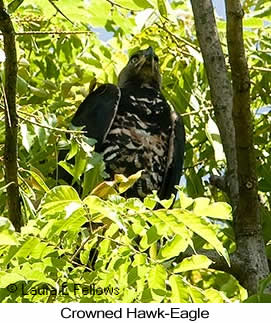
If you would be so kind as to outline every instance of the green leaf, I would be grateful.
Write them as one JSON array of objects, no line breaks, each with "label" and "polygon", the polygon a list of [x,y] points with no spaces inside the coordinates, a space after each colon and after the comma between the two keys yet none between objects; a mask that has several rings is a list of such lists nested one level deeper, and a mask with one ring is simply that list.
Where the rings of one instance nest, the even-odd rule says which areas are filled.
[{"label": "green leaf", "polygon": [[248,298],[243,302],[245,303],[271,303],[271,295],[269,294],[259,294],[261,295],[255,294],[257,295],[253,295]]},{"label": "green leaf", "polygon": [[15,12],[20,5],[25,1],[23,0],[14,0],[8,4],[8,12],[11,13]]},{"label": "green leaf", "polygon": [[190,196],[195,197],[204,195],[204,188],[202,183],[201,178],[197,172],[193,169],[192,169],[187,177],[187,194]]},{"label": "green leaf", "polygon": [[28,85],[28,89],[32,92],[32,94],[40,98],[46,99],[44,98],[50,98],[49,93],[50,92],[48,92],[44,89],[37,88],[32,86]]},{"label": "green leaf", "polygon": [[144,204],[146,207],[147,208],[151,210],[153,210],[157,203],[157,200],[155,196],[153,195],[147,195],[144,199]]},{"label": "green leaf", "polygon": [[253,18],[248,18],[243,20],[243,26],[246,28],[257,28],[257,29],[265,27],[264,26],[264,20],[260,18],[259,18],[251,17]]},{"label": "green leaf", "polygon": [[253,12],[253,16],[256,17],[265,18],[269,18],[271,15],[271,9],[267,2],[266,4],[267,6]]},{"label": "green leaf", "polygon": [[111,243],[111,241],[107,239],[103,240],[99,245],[99,256],[103,257],[103,256],[107,254],[110,249]]},{"label": "green leaf", "polygon": [[157,4],[160,15],[164,17],[167,17],[168,13],[167,12],[167,7],[165,1],[168,1],[166,0],[157,0]]},{"label": "green leaf", "polygon": [[82,201],[81,201],[77,192],[70,186],[63,185],[55,187],[45,195],[41,202],[41,210],[43,215],[53,215],[60,212],[65,212],[68,216],[78,209],[83,207]]},{"label": "green leaf", "polygon": [[60,161],[57,163],[71,175],[74,176],[74,167],[66,161]]},{"label": "green leaf", "polygon": [[89,220],[85,217],[85,210],[82,208],[77,208],[77,209],[72,211],[72,212],[68,217],[63,220],[62,219],[59,223],[61,224],[57,229],[55,233],[56,234],[58,234],[62,232],[63,231],[70,231],[79,232],[81,227]]},{"label": "green leaf", "polygon": [[93,213],[92,221],[98,221],[107,218],[115,222],[118,226],[120,228],[126,232],[127,231],[125,226],[123,225],[123,221],[112,205],[108,204],[100,198],[96,196],[90,195],[83,200],[84,203],[88,208],[91,216]]},{"label": "green leaf", "polygon": [[40,187],[41,188],[45,191],[44,192],[48,193],[49,192],[49,188],[48,187],[45,183],[43,179],[37,172],[37,170],[34,170],[32,167],[32,170],[26,170],[24,169],[25,172],[29,173]]},{"label": "green leaf", "polygon": [[73,168],[73,183],[75,183],[81,176],[86,171],[86,167],[88,163],[88,159],[86,157],[86,153],[83,149],[79,149],[79,153],[78,151],[75,157],[75,164]]},{"label": "green leaf", "polygon": [[157,228],[154,226],[153,226],[149,229],[148,229],[146,233],[143,237],[140,242],[140,247],[144,250],[146,250],[148,247],[161,238],[161,237],[157,232]]},{"label": "green leaf", "polygon": [[55,251],[55,247],[53,246],[49,246],[48,243],[45,243],[40,241],[33,249],[31,252],[31,256],[35,259],[42,259],[44,258]]},{"label": "green leaf", "polygon": [[16,273],[9,273],[1,271],[0,274],[0,288],[5,288],[11,284],[14,284],[19,281],[23,281],[25,280],[24,276],[20,275]]},{"label": "green leaf", "polygon": [[139,275],[138,274],[138,267],[135,267],[131,269],[128,274],[128,286],[130,286],[134,284],[138,279],[140,279]]},{"label": "green leaf", "polygon": [[45,268],[46,270],[46,263],[40,262],[30,264],[26,262],[20,268],[16,268],[15,271],[19,271],[17,273],[21,274],[26,280],[30,281],[32,280],[41,283],[46,283],[52,285],[50,286],[55,286],[56,284],[54,280],[46,277]]},{"label": "green leaf", "polygon": [[35,138],[36,137],[32,134],[30,132],[26,124],[22,123],[21,125],[21,129],[22,141],[24,148],[29,152],[34,142]]},{"label": "green leaf", "polygon": [[209,198],[201,197],[194,199],[193,208],[193,212],[198,215],[199,215],[198,213],[203,209],[209,206],[210,202]]},{"label": "green leaf", "polygon": [[90,6],[88,9],[88,11],[91,15],[88,22],[89,23],[94,27],[105,27],[106,24],[111,15],[111,11],[112,7],[108,1],[101,0],[99,1],[91,1]]},{"label": "green leaf", "polygon": [[20,195],[22,199],[23,204],[28,217],[31,218],[35,218],[36,212],[36,210],[31,200],[24,191],[20,190]]},{"label": "green leaf", "polygon": [[7,246],[17,245],[18,243],[17,236],[16,238],[16,233],[14,232],[14,228],[10,221],[6,218],[1,216],[0,219],[0,245]]},{"label": "green leaf", "polygon": [[67,156],[67,160],[70,160],[71,159],[78,153],[79,149],[78,143],[73,140],[72,139],[71,144],[70,150]]},{"label": "green leaf", "polygon": [[187,211],[185,211],[178,215],[179,211],[180,210],[171,210],[172,213],[190,229],[194,232],[196,233],[211,244],[217,251],[220,254],[224,257],[228,264],[229,264],[229,258],[227,250],[224,248],[222,243],[217,239],[217,235],[216,231],[212,225],[205,220],[205,219]]},{"label": "green leaf", "polygon": [[82,196],[84,197],[90,193],[103,179],[105,167],[105,165],[100,154],[94,154],[92,160],[91,159],[92,167],[92,168],[84,173],[83,187],[83,191]]},{"label": "green leaf", "polygon": [[91,195],[95,195],[98,197],[103,198],[107,198],[111,195],[113,195],[117,194],[117,192],[114,187],[115,187],[115,182],[113,181],[104,181],[98,185],[91,191]]},{"label": "green leaf", "polygon": [[191,301],[188,288],[187,287],[184,283],[182,277],[178,275],[172,275],[169,277],[169,281],[171,288],[171,296],[170,298],[172,303],[190,303]]},{"label": "green leaf", "polygon": [[222,202],[218,202],[210,204],[209,203],[209,199],[205,198],[198,198],[194,200],[194,205],[193,212],[198,216],[203,216],[208,217],[225,220],[232,220],[232,211],[231,207],[228,203]]},{"label": "green leaf", "polygon": [[35,238],[31,238],[24,243],[17,252],[16,255],[19,258],[25,258],[29,256],[34,248],[35,248],[38,243],[39,245],[39,239],[34,237]]},{"label": "green leaf", "polygon": [[213,288],[208,288],[210,289],[205,290],[205,294],[207,298],[208,298],[211,303],[224,303],[226,301],[230,302],[229,301],[223,293]]},{"label": "green leaf", "polygon": [[210,142],[213,147],[215,155],[215,159],[217,162],[220,161],[224,161],[226,160],[222,144],[218,128],[215,122],[214,122],[210,117],[206,126],[206,135]]},{"label": "green leaf", "polygon": [[172,210],[160,210],[154,211],[154,213],[160,221],[159,223],[156,223],[157,229],[159,233],[160,234],[164,234],[166,230],[170,229],[172,232],[178,235],[181,235],[184,240],[190,241],[190,233],[182,222],[181,224],[178,218],[181,216],[183,210],[179,209],[177,213],[176,208],[173,213],[179,214],[177,218],[172,212]]},{"label": "green leaf", "polygon": [[18,75],[17,77],[17,81],[16,88],[18,92],[20,95],[24,95],[27,91],[29,85],[23,78]]},{"label": "green leaf", "polygon": [[140,10],[150,8],[152,8],[152,6],[149,1],[145,0],[132,0],[134,1],[128,0],[114,0],[114,3],[118,4],[128,9],[135,10]]},{"label": "green leaf", "polygon": [[2,246],[7,245],[5,246],[12,245],[18,245],[18,241],[16,236],[14,232],[10,232],[9,230],[5,229],[0,231],[0,246]]},{"label": "green leaf", "polygon": [[112,19],[117,26],[121,29],[122,29],[124,33],[132,33],[134,28],[135,27],[136,27],[135,21],[133,16],[127,17],[127,16],[120,13],[118,9],[115,8],[112,12]]},{"label": "green leaf", "polygon": [[174,194],[171,194],[171,197],[168,199],[164,199],[159,201],[159,202],[165,209],[169,209],[172,205],[175,199],[175,198]]},{"label": "green leaf", "polygon": [[259,286],[259,292],[260,294],[264,294],[264,292],[268,286],[269,284],[271,287],[271,274],[266,278],[261,280]]},{"label": "green leaf", "polygon": [[160,296],[164,296],[166,293],[166,285],[167,273],[165,269],[162,265],[157,264],[150,270],[148,280],[148,284],[151,289],[155,291],[154,292]]},{"label": "green leaf", "polygon": [[182,252],[184,252],[187,248],[189,244],[189,240],[185,239],[181,234],[176,234],[172,240],[166,242],[166,244],[159,250],[158,259],[163,259],[163,260],[172,258],[173,257],[177,256]]},{"label": "green leaf", "polygon": [[192,270],[205,269],[209,268],[209,267],[212,263],[212,262],[207,256],[201,255],[193,255],[193,256],[186,258],[179,264],[174,268],[174,273],[184,272]]},{"label": "green leaf", "polygon": [[179,193],[179,197],[180,207],[184,209],[188,208],[189,206],[193,204],[194,200],[193,199],[189,197],[181,191],[182,188],[177,186],[178,191]]},{"label": "green leaf", "polygon": [[[90,22],[89,20],[91,16],[89,10],[89,3],[80,1],[74,2],[74,0],[58,0],[56,4],[56,5],[67,17],[75,22],[81,22],[86,23],[86,24]],[[37,1],[29,0],[24,0],[24,5],[27,6],[33,6],[33,2],[35,4],[34,5],[42,10],[42,14],[47,18],[51,18],[56,13],[56,9],[52,6],[48,0],[41,0]],[[58,14],[58,18],[60,16],[63,20],[63,15]],[[100,1],[102,6],[105,3],[102,1]]]},{"label": "green leaf", "polygon": [[15,230],[12,224],[8,218],[1,216],[0,217],[0,232],[4,230],[8,230],[10,232],[14,232]]},{"label": "green leaf", "polygon": [[198,288],[193,286],[189,286],[188,290],[193,303],[206,303],[207,301],[207,299],[203,291]]},{"label": "green leaf", "polygon": [[142,297],[140,301],[143,303],[150,303],[154,300],[153,299],[152,293],[150,288],[147,288],[143,290]]},{"label": "green leaf", "polygon": [[107,203],[97,196],[90,195],[83,200],[83,201],[86,205],[91,213],[99,213],[104,216],[108,216],[113,210],[109,205],[108,207]]}]

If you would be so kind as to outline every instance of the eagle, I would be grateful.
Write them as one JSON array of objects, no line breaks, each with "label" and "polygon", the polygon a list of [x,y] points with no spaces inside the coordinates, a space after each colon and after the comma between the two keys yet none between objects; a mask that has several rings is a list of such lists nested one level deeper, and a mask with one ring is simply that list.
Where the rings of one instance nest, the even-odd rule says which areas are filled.
[{"label": "eagle", "polygon": [[84,127],[87,137],[96,139],[95,151],[102,154],[106,167],[106,171],[112,179],[115,174],[122,174],[127,177],[143,169],[141,176],[131,188],[126,192],[126,197],[136,197],[143,198],[154,190],[158,192],[159,198],[164,199],[170,198],[171,194],[176,192],[175,185],[179,184],[184,158],[185,132],[182,119],[169,105],[161,92],[161,76],[159,66],[159,59],[151,46],[147,49],[137,51],[130,58],[127,64],[120,73],[118,77],[118,84],[103,84],[88,95],[78,108],[72,120],[72,125],[78,127]]}]

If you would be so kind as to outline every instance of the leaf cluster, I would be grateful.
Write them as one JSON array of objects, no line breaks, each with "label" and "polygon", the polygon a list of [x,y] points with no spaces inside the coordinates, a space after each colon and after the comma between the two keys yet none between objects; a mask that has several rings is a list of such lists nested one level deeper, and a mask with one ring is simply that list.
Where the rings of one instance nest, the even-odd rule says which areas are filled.
[{"label": "leaf cluster", "polygon": [[[228,204],[220,202],[210,204],[209,199],[189,199],[182,196],[174,208],[170,208],[172,200],[159,200],[155,193],[141,201],[136,198],[125,199],[119,195],[111,195],[105,200],[95,195],[89,195],[82,200],[71,186],[57,186],[47,192],[43,198],[36,218],[28,221],[21,234],[15,233],[7,219],[1,217],[1,257],[0,272],[1,280],[0,299],[5,302],[68,302],[72,301],[87,302],[228,302],[236,300],[240,301],[246,298],[246,292],[231,275],[210,269],[212,262],[205,256],[198,255],[186,256],[184,252],[189,248],[193,250],[200,247],[215,250],[228,261],[227,244],[234,244],[227,234],[228,228],[224,220],[231,220],[231,210]],[[84,293],[81,288],[89,288],[94,285],[98,294]],[[118,180],[117,190],[123,190],[127,180]],[[11,284],[16,284],[17,292],[9,293],[8,289]],[[62,293],[63,284],[67,284],[66,293]],[[77,285],[81,287],[75,293],[73,287]],[[47,293],[36,292],[47,288]],[[107,288],[114,292],[103,292]]]}]

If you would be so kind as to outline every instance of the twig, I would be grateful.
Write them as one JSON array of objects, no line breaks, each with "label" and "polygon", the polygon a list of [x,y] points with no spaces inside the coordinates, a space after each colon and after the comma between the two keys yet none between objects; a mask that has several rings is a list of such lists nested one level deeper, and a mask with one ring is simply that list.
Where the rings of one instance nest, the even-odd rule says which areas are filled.
[{"label": "twig", "polygon": [[[100,238],[109,240],[119,245],[127,247],[128,246],[132,249],[134,253],[141,254],[143,253],[137,250],[132,246],[121,242],[111,238],[107,237],[97,234],[97,237],[101,237]],[[146,257],[149,261],[153,263],[158,263],[155,260],[146,255]]]},{"label": "twig", "polygon": [[208,108],[204,108],[200,110],[196,111],[189,112],[181,114],[180,114],[183,118],[183,116],[187,116],[197,114],[200,112],[204,111],[213,110],[213,107],[206,107]]},{"label": "twig", "polygon": [[6,113],[9,126],[10,128],[11,126],[11,121],[9,109],[6,95],[4,86],[3,85],[2,83],[1,85],[2,91],[4,100],[4,104],[5,104],[3,109]]},{"label": "twig", "polygon": [[199,165],[203,164],[207,159],[207,158],[204,159],[191,166],[185,167],[183,167],[183,170],[192,169],[198,166]]},{"label": "twig", "polygon": [[175,42],[179,47],[179,43],[182,42],[187,45],[196,50],[199,51],[199,48],[195,45],[192,43],[188,41],[184,38],[180,36],[178,36],[173,33],[166,27],[165,22],[164,24],[161,20],[162,25],[155,23],[158,27],[162,29],[166,32],[171,36],[173,40],[175,39],[174,43]]},{"label": "twig", "polygon": [[75,24],[60,10],[56,5],[53,0],[48,0],[51,5],[55,8],[57,12],[61,14],[61,15],[73,25]]},{"label": "twig", "polygon": [[4,191],[6,189],[11,185],[12,185],[16,184],[14,182],[10,182],[4,186],[0,188],[0,191]]},{"label": "twig", "polygon": [[131,9],[119,4],[114,2],[115,1],[109,0],[105,0],[113,6],[113,7],[115,6],[128,11],[141,11],[141,9]]},{"label": "twig", "polygon": [[250,70],[257,70],[255,71],[259,70],[257,71],[267,72],[271,72],[271,68],[260,67],[254,66],[249,67]]},{"label": "twig", "polygon": [[70,262],[73,262],[76,257],[79,253],[84,247],[86,243],[90,240],[91,236],[88,236],[81,244],[80,246],[72,256],[70,260]]},{"label": "twig", "polygon": [[[68,133],[79,134],[83,134],[87,132],[85,131],[71,130],[67,130],[53,127],[40,124],[36,122],[25,118],[19,115],[18,114],[18,118],[26,122],[28,122],[35,125],[46,129],[55,131],[63,133]],[[21,113],[20,111],[19,113]]]},{"label": "twig", "polygon": [[[95,34],[91,31],[26,31],[22,32],[15,32],[15,36],[26,35],[59,35],[64,34],[68,35],[77,34]],[[0,35],[3,35],[1,32]]]}]

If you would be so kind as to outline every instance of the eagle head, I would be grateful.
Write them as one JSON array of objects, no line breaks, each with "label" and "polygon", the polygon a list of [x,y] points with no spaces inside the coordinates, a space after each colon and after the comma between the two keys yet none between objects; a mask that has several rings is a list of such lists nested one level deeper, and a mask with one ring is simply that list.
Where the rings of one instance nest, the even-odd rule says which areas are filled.
[{"label": "eagle head", "polygon": [[130,58],[128,63],[120,73],[118,79],[118,87],[122,88],[130,86],[145,87],[160,89],[161,81],[161,77],[159,67],[159,60],[152,47],[147,48],[149,49],[144,50],[140,50],[133,54]]}]

